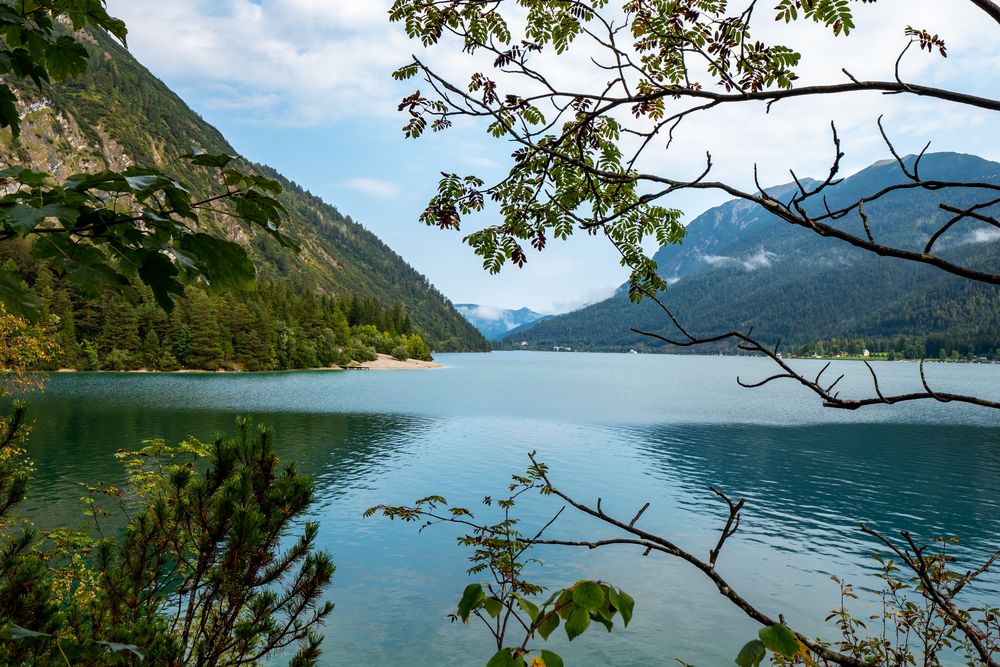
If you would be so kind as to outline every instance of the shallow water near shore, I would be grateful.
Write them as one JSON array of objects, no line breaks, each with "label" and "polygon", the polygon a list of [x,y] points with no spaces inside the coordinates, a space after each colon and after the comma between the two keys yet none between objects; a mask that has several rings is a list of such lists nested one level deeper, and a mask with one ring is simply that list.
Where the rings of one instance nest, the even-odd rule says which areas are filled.
[{"label": "shallow water near shore", "polygon": [[[865,588],[877,586],[871,555],[878,549],[856,529],[862,520],[884,531],[908,530],[927,539],[946,533],[962,539],[954,554],[969,567],[1000,546],[1000,415],[975,407],[922,403],[849,412],[825,410],[796,384],[773,384],[753,392],[737,387],[736,376],[757,380],[773,372],[766,360],[723,357],[518,353],[437,356],[444,368],[417,373],[301,373],[181,376],[81,374],[51,376],[46,393],[31,401],[35,428],[29,447],[39,469],[26,510],[44,527],[82,523],[79,481],[122,479],[112,453],[150,438],[233,433],[237,414],[275,426],[278,451],[317,479],[317,500],[311,518],[320,522],[320,546],[332,552],[338,568],[330,596],[337,606],[327,627],[323,665],[483,665],[493,651],[486,630],[447,621],[467,580],[467,554],[455,544],[456,532],[443,526],[418,534],[414,526],[360,517],[364,509],[380,502],[403,503],[434,493],[471,508],[486,495],[500,495],[510,474],[524,470],[530,450],[550,466],[555,484],[628,520],[644,502],[651,502],[642,525],[704,556],[714,544],[725,513],[708,485],[748,498],[743,525],[718,562],[723,576],[760,608],[812,634],[824,632],[823,618],[839,601],[834,574]],[[595,551],[542,550],[537,580],[560,587],[582,578],[603,579],[623,588],[637,599],[634,623],[625,631],[591,632],[572,643],[557,639],[553,648],[578,665],[671,665],[675,656],[700,666],[730,664],[740,646],[757,633],[754,625],[718,596],[709,583],[682,562],[619,548]],[[1000,365],[928,364],[931,387],[1000,398]],[[916,363],[877,363],[884,392],[920,387]],[[589,538],[613,536],[602,526],[566,512],[551,529],[553,536]],[[870,391],[867,372],[860,362],[835,362],[829,373],[846,373],[844,395]],[[552,499],[532,499],[522,507],[525,527],[541,526],[561,505]],[[980,600],[1000,601],[1000,573],[993,573],[974,591]],[[804,359],[796,363],[817,373],[822,364]]]}]

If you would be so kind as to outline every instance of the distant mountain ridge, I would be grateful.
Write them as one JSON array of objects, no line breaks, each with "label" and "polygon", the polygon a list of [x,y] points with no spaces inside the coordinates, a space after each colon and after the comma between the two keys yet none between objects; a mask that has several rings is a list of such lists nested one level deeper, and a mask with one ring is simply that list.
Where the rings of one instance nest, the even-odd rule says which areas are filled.
[{"label": "distant mountain ridge", "polygon": [[[198,150],[237,155],[226,139],[121,47],[104,34],[80,33],[91,54],[88,72],[73,82],[41,91],[31,86],[22,90],[22,135],[14,140],[9,132],[0,133],[0,165],[21,164],[62,177],[76,173],[125,168],[136,164],[156,166],[189,185],[196,192],[208,192],[213,185],[205,174],[185,169],[178,157]],[[489,343],[454,310],[446,297],[366,228],[265,165],[251,165],[258,171],[279,181],[285,190],[280,199],[290,214],[283,229],[300,243],[301,251],[295,254],[262,235],[249,239],[242,227],[225,218],[204,221],[207,227],[248,247],[261,279],[285,284],[299,294],[374,298],[389,307],[400,303],[413,324],[436,351],[489,350]]]},{"label": "distant mountain ridge", "polygon": [[488,340],[495,341],[500,339],[509,333],[526,331],[536,324],[553,316],[538,313],[526,307],[518,309],[502,309],[476,304],[455,304],[455,309],[483,334]]},{"label": "distant mountain ridge", "polygon": [[[901,336],[946,338],[952,344],[984,349],[1000,347],[1000,288],[969,282],[931,268],[899,260],[882,258],[788,224],[758,206],[736,199],[705,212],[690,223],[683,244],[661,248],[655,256],[661,274],[671,285],[665,297],[673,309],[692,330],[703,334],[752,327],[765,340],[805,343],[837,337],[887,338]],[[630,327],[659,331],[669,330],[662,313],[650,302],[635,307],[620,290],[611,299],[539,324],[528,332],[501,342],[506,347],[526,340],[530,349],[548,349],[559,344],[587,350],[663,349],[646,338],[628,332]],[[928,235],[948,219],[938,206],[943,197],[957,207],[980,200],[982,192],[954,191],[945,193],[914,190],[893,194],[866,206],[874,236],[882,242],[920,251]],[[1000,264],[1000,232],[967,221],[953,228],[938,244],[942,255],[976,268]],[[925,177],[1000,183],[1000,164],[969,155],[942,153],[925,155],[920,170]],[[897,163],[879,162],[850,177],[828,191],[827,200],[833,208],[903,180]],[[861,220],[854,214],[837,223],[858,230]],[[781,187],[768,191],[778,197]]]}]

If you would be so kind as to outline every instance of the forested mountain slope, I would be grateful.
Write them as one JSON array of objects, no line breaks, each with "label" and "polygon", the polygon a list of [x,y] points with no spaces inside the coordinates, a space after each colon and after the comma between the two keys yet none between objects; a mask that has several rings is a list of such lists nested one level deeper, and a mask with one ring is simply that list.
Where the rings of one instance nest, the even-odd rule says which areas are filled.
[{"label": "forested mountain slope", "polygon": [[[23,133],[16,141],[7,133],[0,133],[0,163],[22,164],[63,177],[76,173],[136,165],[153,165],[170,173],[197,191],[208,192],[212,185],[207,174],[189,170],[178,158],[194,151],[236,154],[225,138],[124,50],[104,35],[86,35],[92,61],[86,74],[68,85],[43,90],[24,87]],[[260,173],[280,181],[286,192],[280,197],[290,216],[282,229],[301,244],[298,254],[281,247],[268,236],[247,237],[243,228],[222,217],[207,223],[229,238],[248,244],[262,283],[277,285],[298,297],[321,298],[350,296],[377,300],[386,310],[400,306],[414,327],[437,350],[488,350],[489,344],[426,279],[364,227],[265,166],[253,165]]]},{"label": "forested mountain slope", "polygon": [[[741,201],[732,201],[708,211],[691,222],[684,244],[662,248],[655,257],[661,274],[671,283],[665,300],[694,332],[706,334],[751,327],[762,339],[802,345],[832,339],[859,339],[872,349],[895,349],[936,356],[942,348],[993,355],[1000,344],[1000,288],[966,281],[930,268],[873,255],[784,222],[760,208]],[[509,346],[526,341],[529,348],[544,349],[560,344],[590,350],[661,349],[629,331],[630,327],[661,332],[670,331],[664,316],[653,303],[631,304],[622,290],[614,298],[548,321],[503,342]],[[875,237],[885,243],[918,250],[948,214],[937,208],[943,198],[958,207],[978,200],[975,192],[929,192],[918,190],[895,194],[866,207]],[[939,243],[942,254],[975,266],[996,266],[1000,260],[1000,235],[984,225],[965,222],[955,226]],[[920,165],[923,177],[1000,183],[1000,165],[974,156],[944,153],[926,155]],[[856,199],[903,179],[897,163],[874,164],[832,189],[828,197],[831,208]],[[857,217],[847,217],[838,224],[862,226]]]}]

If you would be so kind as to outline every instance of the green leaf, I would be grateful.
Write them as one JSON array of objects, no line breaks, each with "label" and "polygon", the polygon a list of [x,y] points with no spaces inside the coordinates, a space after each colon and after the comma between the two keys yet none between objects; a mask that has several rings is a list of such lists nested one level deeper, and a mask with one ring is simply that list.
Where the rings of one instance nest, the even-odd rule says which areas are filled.
[{"label": "green leaf", "polygon": [[613,624],[612,620],[608,617],[607,613],[602,611],[591,613],[592,620],[602,624],[606,628],[609,633],[611,633],[613,629]]},{"label": "green leaf", "polygon": [[581,608],[576,608],[570,615],[565,624],[565,628],[568,639],[571,641],[586,631],[590,624],[591,620],[589,612]]},{"label": "green leaf", "polygon": [[126,175],[125,180],[134,193],[138,193],[157,188],[163,185],[172,183],[171,179],[161,174],[154,173],[144,174]]},{"label": "green leaf", "polygon": [[543,650],[541,653],[541,658],[545,664],[545,667],[564,667],[564,662],[560,656],[548,650]]},{"label": "green leaf", "polygon": [[735,661],[739,667],[758,667],[766,656],[766,651],[763,643],[758,640],[752,640],[745,645],[740,651]]},{"label": "green leaf", "polygon": [[620,610],[622,603],[619,595],[617,591],[611,586],[606,586],[605,591],[609,604],[616,610]]},{"label": "green leaf", "polygon": [[140,279],[151,289],[158,304],[168,313],[172,311],[174,305],[171,295],[183,295],[183,287],[176,279],[178,269],[169,258],[160,252],[150,251],[145,251],[140,254],[141,258],[141,265],[138,271]]},{"label": "green leaf", "polygon": [[465,589],[462,597],[458,605],[458,614],[463,622],[468,622],[469,616],[473,610],[478,609],[482,604],[485,598],[485,594],[481,584],[470,584]]},{"label": "green leaf", "polygon": [[540,613],[539,609],[535,604],[519,595],[515,594],[515,598],[519,607],[526,613],[532,624],[538,619]]},{"label": "green leaf", "polygon": [[82,74],[87,68],[89,55],[85,47],[73,37],[63,35],[54,42],[49,44],[46,50],[45,65],[52,79],[56,81],[63,82],[72,77]]},{"label": "green leaf", "polygon": [[552,613],[547,616],[539,625],[537,629],[538,634],[546,641],[559,625],[560,621],[558,614]]},{"label": "green leaf", "polygon": [[51,204],[37,208],[23,204],[16,204],[0,211],[0,220],[6,226],[22,235],[26,235],[44,222],[48,218],[56,218],[66,221],[71,226],[79,216],[79,210],[58,204]]},{"label": "green leaf", "polygon": [[572,589],[565,589],[560,592],[556,605],[559,610],[558,613],[563,620],[566,620],[575,607],[572,601]]},{"label": "green leaf", "polygon": [[625,592],[619,589],[617,593],[619,604],[615,605],[622,617],[624,626],[627,627],[633,616],[633,611],[635,602],[633,598]]},{"label": "green leaf", "polygon": [[18,138],[20,134],[20,118],[19,113],[16,107],[17,98],[7,84],[0,84],[0,127],[9,127],[14,138]]},{"label": "green leaf", "polygon": [[233,156],[225,154],[218,154],[198,153],[196,154],[190,154],[182,156],[183,159],[187,159],[194,165],[207,167],[222,168],[233,162],[236,158]]},{"label": "green leaf", "polygon": [[22,166],[14,166],[0,170],[0,179],[4,180],[11,179],[28,186],[44,186],[48,181],[50,175],[44,172],[35,172]]},{"label": "green leaf", "polygon": [[509,649],[503,649],[495,654],[488,662],[486,667],[524,667],[523,661],[513,657]]},{"label": "green leaf", "polygon": [[48,638],[53,635],[38,632],[27,629],[14,624],[8,624],[0,629],[0,639],[9,640],[16,640],[36,638]]},{"label": "green leaf", "polygon": [[767,649],[786,657],[793,657],[798,654],[800,647],[800,642],[791,630],[785,626],[780,624],[776,624],[766,628],[764,628],[759,631],[760,640]]},{"label": "green leaf", "polygon": [[279,181],[261,176],[256,175],[252,175],[248,177],[255,187],[276,195],[283,193],[283,187]]},{"label": "green leaf", "polygon": [[255,287],[256,271],[244,248],[237,243],[226,241],[204,233],[183,235],[177,244],[177,248],[193,261],[199,273],[213,289],[223,290],[235,289],[252,291]]},{"label": "green leaf", "polygon": [[42,310],[42,304],[38,296],[31,292],[18,273],[11,271],[0,271],[0,300],[10,313],[32,320],[37,320]]},{"label": "green leaf", "polygon": [[591,581],[582,581],[573,586],[572,598],[574,603],[580,607],[592,612],[597,610],[605,606],[606,600],[606,596],[600,585]]},{"label": "green leaf", "polygon": [[483,607],[491,617],[495,618],[499,615],[503,608],[503,603],[498,599],[494,597],[488,597],[483,600]]}]

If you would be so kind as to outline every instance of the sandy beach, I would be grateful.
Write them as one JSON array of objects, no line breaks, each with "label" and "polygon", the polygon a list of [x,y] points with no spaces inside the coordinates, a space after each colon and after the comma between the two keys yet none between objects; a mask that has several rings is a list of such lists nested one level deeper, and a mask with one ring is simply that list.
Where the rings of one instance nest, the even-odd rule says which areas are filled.
[{"label": "sandy beach", "polygon": [[[291,369],[279,371],[253,371],[260,372],[330,371],[356,370],[360,369],[386,371],[399,370],[423,370],[440,368],[444,365],[435,362],[414,359],[398,360],[389,355],[379,354],[377,360],[354,365],[348,368],[337,366],[331,367],[304,369]],[[241,373],[246,371],[222,370],[214,371],[194,369],[184,369],[176,371],[157,371],[145,369],[140,369],[125,371],[80,371],[76,369],[57,369],[56,373],[94,372],[107,373],[140,374],[214,374]]]},{"label": "sandy beach", "polygon": [[425,361],[413,359],[409,359],[405,361],[400,361],[389,355],[379,354],[377,360],[360,364],[361,367],[373,370],[417,370],[439,368],[444,367],[440,364],[432,361]]}]

